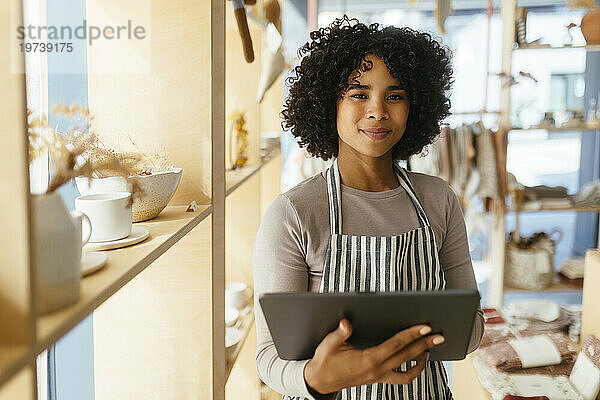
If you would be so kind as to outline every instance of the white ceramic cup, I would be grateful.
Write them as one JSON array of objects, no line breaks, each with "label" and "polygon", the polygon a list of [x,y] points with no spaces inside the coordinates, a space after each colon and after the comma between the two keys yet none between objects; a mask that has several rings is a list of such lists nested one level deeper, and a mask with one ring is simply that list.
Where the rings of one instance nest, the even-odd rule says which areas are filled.
[{"label": "white ceramic cup", "polygon": [[126,237],[130,235],[132,227],[132,209],[128,205],[131,195],[129,192],[116,192],[112,193],[105,193],[80,196],[75,199],[75,206],[76,210],[86,214],[91,223],[92,230],[90,234],[89,242],[100,242],[118,240]]},{"label": "white ceramic cup", "polygon": [[[78,211],[71,211],[70,213],[72,218],[76,225],[81,237],[81,246],[87,244],[91,236],[92,230],[91,222],[89,218],[85,213]],[[87,226],[83,229],[82,226]],[[81,225],[84,223],[85,221],[85,225]]]},{"label": "white ceramic cup", "polygon": [[225,297],[225,302],[227,306],[234,307],[239,309],[244,307],[249,299],[252,295],[252,290],[249,286],[242,282],[226,282]]}]

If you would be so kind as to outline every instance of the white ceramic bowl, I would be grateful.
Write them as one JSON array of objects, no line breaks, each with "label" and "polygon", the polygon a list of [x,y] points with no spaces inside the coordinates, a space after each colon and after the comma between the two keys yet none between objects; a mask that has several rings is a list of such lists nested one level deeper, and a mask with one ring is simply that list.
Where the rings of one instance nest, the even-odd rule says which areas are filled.
[{"label": "white ceramic bowl", "polygon": [[[173,196],[177,188],[181,178],[182,168],[174,168],[172,172],[158,173],[146,176],[136,176],[141,187],[144,191],[143,199],[135,198],[132,209],[132,222],[138,222],[148,220],[156,217],[167,205]],[[125,178],[121,177],[92,178],[88,184],[88,178],[82,177],[75,177],[77,187],[81,195],[128,191],[127,184]]]}]

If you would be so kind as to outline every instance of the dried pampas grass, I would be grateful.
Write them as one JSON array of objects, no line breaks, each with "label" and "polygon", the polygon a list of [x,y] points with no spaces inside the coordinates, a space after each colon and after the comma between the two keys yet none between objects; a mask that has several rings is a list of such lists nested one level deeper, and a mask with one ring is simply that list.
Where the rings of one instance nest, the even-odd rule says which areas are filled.
[{"label": "dried pampas grass", "polygon": [[56,105],[51,108],[53,114],[65,117],[71,120],[81,119],[84,123],[84,127],[72,129],[63,134],[50,127],[46,116],[34,117],[31,111],[27,111],[28,121],[29,155],[30,163],[44,156],[48,157],[53,172],[46,193],[51,193],[77,176],[84,176],[88,178],[107,176],[121,176],[127,180],[132,202],[134,197],[141,197],[143,192],[135,178],[136,171],[140,169],[141,155],[134,153],[125,153],[119,154],[108,149],[102,150],[98,137],[92,130],[92,119],[89,114],[89,110],[76,104],[70,106]]},{"label": "dried pampas grass", "polygon": [[566,4],[568,8],[573,9],[592,9],[597,7],[597,6],[594,1],[595,0],[566,0]]}]

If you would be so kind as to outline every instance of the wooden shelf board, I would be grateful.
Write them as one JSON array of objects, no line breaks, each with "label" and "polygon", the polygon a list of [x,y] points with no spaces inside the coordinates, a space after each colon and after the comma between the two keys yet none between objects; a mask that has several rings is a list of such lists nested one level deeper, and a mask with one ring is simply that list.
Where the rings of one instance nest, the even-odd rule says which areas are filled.
[{"label": "wooden shelf board", "polygon": [[523,131],[542,130],[550,132],[565,132],[588,131],[595,131],[600,130],[599,128],[593,128],[585,126],[576,126],[574,127],[548,127],[544,128],[540,127],[527,127],[529,128],[514,127],[510,128],[510,131]]},{"label": "wooden shelf board", "polygon": [[576,49],[585,49],[588,51],[600,51],[600,45],[586,45],[564,46],[548,46],[533,45],[529,46],[524,46],[513,48],[513,51],[534,50],[555,50]]},{"label": "wooden shelf board", "polygon": [[[520,213],[547,211],[564,211],[587,212],[600,212],[600,207],[567,207],[563,208],[542,208],[537,210],[529,209],[523,210],[519,210]],[[516,211],[515,210],[508,208],[507,211],[512,212]]]},{"label": "wooden shelf board", "polygon": [[1,386],[10,379],[30,362],[31,358],[31,353],[26,345],[4,345],[0,347],[0,386]]},{"label": "wooden shelf board", "polygon": [[36,355],[53,344],[98,307],[107,299],[136,276],[188,233],[204,219],[210,215],[212,210],[212,205],[201,205],[197,212],[185,212],[186,206],[169,206],[155,219],[137,224],[150,230],[150,237],[141,243],[125,248],[107,251],[108,258],[107,265],[97,272],[81,280],[80,300],[75,304],[62,310],[37,317],[37,340],[33,350]]},{"label": "wooden shelf board", "polygon": [[548,287],[542,290],[531,290],[515,288],[505,286],[504,289],[505,292],[528,292],[532,293],[541,292],[546,292],[575,291],[582,291],[582,288],[573,285],[569,283],[564,281],[557,275],[554,279],[553,283]]},{"label": "wooden shelf board", "polygon": [[242,324],[240,328],[242,332],[242,338],[237,345],[231,358],[226,360],[226,366],[225,381],[226,383],[238,357],[243,346],[250,332],[254,325],[254,311],[252,306],[251,309],[245,316],[241,317]]},{"label": "wooden shelf board", "polygon": [[280,152],[280,148],[278,145],[277,147],[270,149],[262,159],[260,163],[256,165],[248,166],[235,170],[226,170],[226,197],[232,193],[265,165],[275,158]]}]

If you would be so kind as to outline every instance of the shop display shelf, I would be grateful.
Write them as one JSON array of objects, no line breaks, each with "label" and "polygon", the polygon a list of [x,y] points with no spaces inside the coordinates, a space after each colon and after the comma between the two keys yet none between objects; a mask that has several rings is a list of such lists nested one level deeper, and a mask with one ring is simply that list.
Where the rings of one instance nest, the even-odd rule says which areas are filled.
[{"label": "shop display shelf", "polygon": [[236,346],[231,357],[226,360],[226,365],[225,382],[227,382],[229,378],[231,372],[239,355],[242,348],[251,330],[254,326],[254,311],[252,306],[250,309],[244,316],[240,316],[241,324],[240,329],[242,333],[242,337],[240,341]]},{"label": "shop display shelf", "polygon": [[548,287],[542,290],[531,290],[515,288],[510,287],[505,285],[504,292],[524,292],[528,293],[547,292],[573,292],[582,291],[582,287],[570,282],[565,279],[561,279],[557,274],[554,279],[553,283]]},{"label": "shop display shelf", "polygon": [[[563,211],[586,212],[600,212],[600,206],[598,207],[572,207],[550,208],[545,208],[543,207],[539,209],[520,209],[519,212],[522,213],[538,212],[559,211]],[[507,211],[511,212],[515,212],[515,210],[511,208],[507,208]]]},{"label": "shop display shelf", "polygon": [[226,197],[232,193],[245,182],[279,154],[280,150],[279,145],[268,150],[265,156],[261,158],[261,162],[255,165],[243,167],[235,170],[226,170]]},{"label": "shop display shelf", "polygon": [[589,131],[596,131],[600,129],[596,128],[592,128],[584,125],[580,126],[566,127],[548,127],[544,128],[532,127],[525,128],[521,127],[512,127],[509,131],[531,131],[535,130],[539,131],[540,130],[550,132],[566,132]]},{"label": "shop display shelf", "polygon": [[600,51],[600,45],[586,45],[564,46],[559,46],[537,45],[531,45],[527,46],[523,46],[514,48],[513,51],[539,50],[555,50],[578,49],[584,49],[591,52],[596,51]]},{"label": "shop display shelf", "polygon": [[106,265],[99,271],[89,276],[82,278],[79,301],[71,306],[50,314],[38,316],[36,321],[37,329],[36,343],[33,349],[35,356],[54,343],[102,304],[107,299],[135,277],[188,233],[203,220],[212,214],[212,205],[201,205],[196,212],[186,212],[186,206],[169,206],[156,218],[149,221],[134,224],[147,228],[150,232],[150,237],[139,244],[124,248],[106,251],[108,258]]},{"label": "shop display shelf", "polygon": [[14,344],[16,345],[4,345],[0,346],[0,386],[2,385],[10,379],[27,364],[31,361],[32,355],[29,347],[21,344],[20,345]]}]

